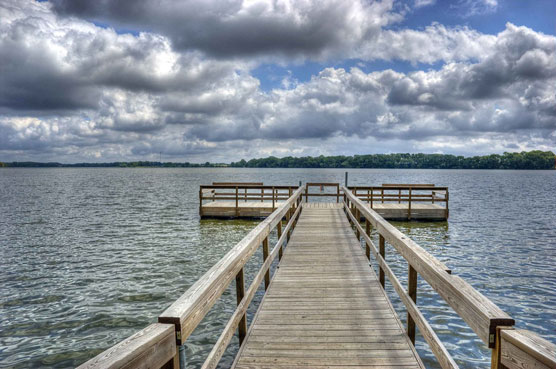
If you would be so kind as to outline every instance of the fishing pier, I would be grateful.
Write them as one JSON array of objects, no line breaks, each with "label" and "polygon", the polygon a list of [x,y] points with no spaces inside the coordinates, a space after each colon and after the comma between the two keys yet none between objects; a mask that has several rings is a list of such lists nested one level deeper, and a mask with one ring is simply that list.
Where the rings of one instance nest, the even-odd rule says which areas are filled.
[{"label": "fishing pier", "polygon": [[[425,368],[415,348],[415,334],[418,329],[442,368],[459,368],[418,307],[418,276],[432,287],[436,292],[465,322],[491,351],[491,368],[556,368],[556,346],[532,332],[514,328],[515,320],[449,268],[388,222],[375,205],[406,203],[407,207],[389,215],[396,219],[424,219],[416,204],[420,202],[441,207],[444,215],[436,219],[446,219],[448,215],[448,188],[427,185],[385,185],[377,187],[347,187],[334,183],[310,183],[303,186],[265,186],[261,184],[223,183],[200,187],[200,216],[250,217],[261,216],[266,217],[180,297],[159,315],[158,321],[85,363],[79,368],[181,368],[186,366],[183,347],[188,338],[221,296],[231,285],[235,285],[237,305],[218,340],[202,365],[203,369],[216,368],[224,352],[234,337],[238,336],[240,348],[231,367],[238,369],[289,368]],[[399,253],[407,264],[407,284],[403,286],[386,261],[389,253]],[[247,287],[243,268],[260,247],[263,255],[257,274]],[[383,288],[390,283],[405,306],[407,316],[403,324]],[[256,314],[248,327],[246,313],[260,284],[264,284],[265,292]],[[312,193],[313,188],[330,190]],[[278,264],[273,273],[271,266],[275,260]],[[233,202],[233,206],[213,205]],[[216,215],[214,208],[224,208]],[[312,197],[327,201],[310,201]]]}]

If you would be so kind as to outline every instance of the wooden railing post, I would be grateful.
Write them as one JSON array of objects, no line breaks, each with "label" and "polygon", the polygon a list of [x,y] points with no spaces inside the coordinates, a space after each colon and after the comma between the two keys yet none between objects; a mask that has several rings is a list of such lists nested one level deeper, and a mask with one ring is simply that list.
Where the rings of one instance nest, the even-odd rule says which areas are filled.
[{"label": "wooden railing post", "polygon": [[370,208],[373,209],[373,202],[374,192],[374,188],[371,188],[371,193],[370,204]]},{"label": "wooden railing post", "polygon": [[402,193],[401,194],[401,189],[399,189],[398,192],[398,203],[401,203]]},{"label": "wooden railing post", "polygon": [[305,195],[305,202],[308,202],[308,191],[309,187],[307,182],[306,184]]},{"label": "wooden railing post", "polygon": [[248,191],[246,187],[244,190],[244,201],[247,202],[247,199],[248,195],[247,197]]},{"label": "wooden railing post", "polygon": [[[371,229],[371,225],[370,221],[366,218],[365,223],[365,231],[368,237],[369,236],[370,238]],[[366,255],[368,260],[370,261],[370,246],[367,241],[365,242],[366,248]]]},{"label": "wooden railing post", "polygon": [[275,207],[275,189],[273,185],[272,190],[272,208],[274,211]]},{"label": "wooden railing post", "polygon": [[337,199],[337,203],[339,203],[340,195],[340,189],[339,185],[336,186],[337,190],[337,197],[336,195]]},{"label": "wooden railing post", "polygon": [[[379,234],[379,252],[381,256],[385,259],[385,240],[383,236]],[[381,266],[380,268],[379,266],[380,271],[379,272],[379,277],[380,283],[384,289],[385,285],[385,275],[384,271]]]},{"label": "wooden railing post", "polygon": [[264,202],[264,188],[261,188],[261,202]]},{"label": "wooden railing post", "polygon": [[[277,235],[278,239],[280,239],[282,235],[282,220],[279,221],[277,225]],[[282,259],[283,251],[283,244],[281,244],[279,249],[279,253],[278,255],[280,261]]]},{"label": "wooden railing post", "polygon": [[381,202],[384,203],[384,188],[382,188],[381,191]]},{"label": "wooden railing post", "polygon": [[412,189],[413,188],[409,187],[409,194],[408,211],[408,220],[411,220],[411,212],[412,196]]},{"label": "wooden railing post", "polygon": [[[408,279],[408,294],[411,299],[416,303],[417,299],[417,284],[418,276],[416,270],[409,264]],[[407,334],[414,346],[415,344],[415,323],[408,310],[407,315]]]},{"label": "wooden railing post", "polygon": [[[236,295],[237,305],[239,305],[245,294],[244,277],[244,270],[243,268],[236,274]],[[238,333],[240,347],[243,342],[247,332],[247,325],[246,316],[244,313],[238,325]]]},{"label": "wooden railing post", "polygon": [[[356,208],[355,212],[355,216],[356,222],[360,223],[360,212],[358,208]],[[356,235],[359,242],[360,242],[360,238],[361,236],[358,228],[356,226]]]},{"label": "wooden railing post", "polygon": [[[263,240],[263,263],[266,261],[269,255],[269,251],[268,236]],[[270,268],[266,271],[264,279],[265,291],[267,290],[270,283]]]}]

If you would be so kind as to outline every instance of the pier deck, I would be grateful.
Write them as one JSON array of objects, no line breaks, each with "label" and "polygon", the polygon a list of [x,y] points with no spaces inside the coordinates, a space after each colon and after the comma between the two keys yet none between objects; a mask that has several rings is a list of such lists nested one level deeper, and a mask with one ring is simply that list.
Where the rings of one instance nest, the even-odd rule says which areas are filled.
[{"label": "pier deck", "polygon": [[235,369],[283,367],[296,368],[308,367],[377,368],[420,368],[424,367],[367,259],[342,209],[341,203],[309,203],[303,205],[302,212],[277,271],[268,289],[235,363]]}]

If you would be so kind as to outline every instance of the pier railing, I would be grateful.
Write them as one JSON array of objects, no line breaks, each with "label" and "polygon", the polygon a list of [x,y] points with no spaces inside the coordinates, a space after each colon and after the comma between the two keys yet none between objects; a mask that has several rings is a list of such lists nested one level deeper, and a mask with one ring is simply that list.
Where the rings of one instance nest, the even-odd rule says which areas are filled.
[{"label": "pier railing", "polygon": [[378,204],[393,203],[404,204],[408,204],[408,219],[411,219],[412,207],[412,203],[428,203],[432,204],[443,205],[445,209],[445,217],[447,220],[449,213],[449,194],[448,187],[439,187],[432,184],[384,184],[381,186],[351,186],[347,187],[352,193],[352,194],[368,204],[372,210]]},{"label": "pier railing", "polygon": [[[305,186],[305,191],[304,195],[306,203],[307,201],[308,203],[309,197],[331,197],[335,198],[337,203],[339,203],[341,194],[340,193],[340,187],[339,183],[314,183],[308,182]],[[331,187],[336,190],[331,193],[329,192],[325,192],[325,188],[329,188]],[[310,192],[310,188],[311,189],[317,187],[320,189],[320,192]]]},{"label": "pier railing", "polygon": [[204,201],[225,201],[235,204],[236,209],[240,207],[241,203],[250,201],[261,202],[271,202],[273,209],[278,207],[280,201],[284,201],[288,199],[298,187],[296,186],[266,186],[261,183],[236,183],[216,182],[211,185],[201,185],[199,191],[199,203],[200,215],[202,216],[202,209]]},{"label": "pier railing", "polygon": [[[367,257],[370,262],[372,253],[379,268],[379,279],[383,287],[387,276],[407,310],[407,333],[412,342],[415,343],[415,327],[417,327],[433,352],[442,368],[457,368],[457,365],[417,306],[417,276],[420,275],[469,326],[492,351],[491,368],[556,368],[556,346],[531,332],[513,330],[514,320],[491,301],[461,278],[451,274],[451,270],[367,206],[362,200],[346,187],[341,187],[344,194],[344,209],[355,229],[358,238],[363,237]],[[404,288],[386,261],[386,246],[387,242],[408,262],[408,287]],[[375,229],[379,236],[379,247],[370,239],[371,228]],[[365,230],[358,222],[363,216],[365,220]]]}]

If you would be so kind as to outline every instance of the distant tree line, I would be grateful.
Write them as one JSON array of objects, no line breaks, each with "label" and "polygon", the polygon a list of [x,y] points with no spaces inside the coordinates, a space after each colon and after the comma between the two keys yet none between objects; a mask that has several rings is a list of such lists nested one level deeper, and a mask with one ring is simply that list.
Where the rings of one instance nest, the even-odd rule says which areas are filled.
[{"label": "distant tree line", "polygon": [[282,158],[272,157],[239,161],[229,164],[233,167],[276,168],[400,168],[423,169],[555,169],[555,154],[550,151],[543,152],[536,150],[531,152],[511,153],[506,152],[502,155],[494,154],[490,155],[469,157],[441,154],[411,154],[407,153],[340,156],[298,157],[289,156]]},{"label": "distant tree line", "polygon": [[122,167],[126,168],[143,167],[236,167],[259,168],[398,168],[421,169],[554,169],[556,162],[555,154],[550,151],[542,151],[537,150],[529,152],[496,154],[470,157],[440,154],[411,154],[407,153],[360,155],[348,156],[286,157],[282,158],[272,157],[238,161],[230,164],[206,162],[202,164],[185,162],[184,163],[170,162],[135,161],[131,162],[87,163],[64,164],[55,162],[42,163],[38,162],[0,162],[0,167]]},{"label": "distant tree line", "polygon": [[170,162],[135,161],[131,162],[120,162],[98,163],[84,163],[64,164],[56,162],[49,162],[45,163],[28,161],[26,162],[16,162],[0,163],[0,167],[46,167],[50,168],[55,167],[61,168],[68,167],[119,167],[123,168],[146,167],[164,167],[168,168],[181,167],[228,167],[228,164],[216,163],[211,163],[207,162],[202,164],[185,162],[184,163]]}]

